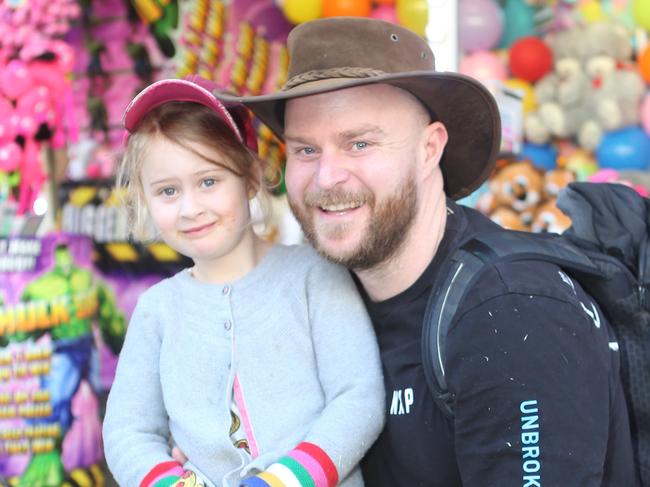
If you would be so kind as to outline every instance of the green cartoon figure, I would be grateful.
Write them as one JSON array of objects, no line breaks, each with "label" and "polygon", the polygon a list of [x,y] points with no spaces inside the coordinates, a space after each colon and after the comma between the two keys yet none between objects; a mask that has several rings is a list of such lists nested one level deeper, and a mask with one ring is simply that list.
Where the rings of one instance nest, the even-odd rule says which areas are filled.
[{"label": "green cartoon figure", "polygon": [[[32,342],[49,332],[51,339],[51,360],[49,373],[40,375],[40,388],[49,393],[51,412],[49,416],[28,420],[31,425],[59,425],[61,433],[51,451],[34,452],[24,473],[18,481],[17,487],[58,487],[65,484],[66,474],[61,457],[63,440],[73,421],[72,400],[84,378],[95,390],[99,390],[97,369],[98,359],[93,332],[93,322],[97,323],[104,341],[115,354],[119,353],[125,335],[125,319],[117,307],[112,293],[103,283],[97,282],[90,271],[75,265],[70,250],[65,243],[55,247],[53,268],[27,285],[20,300],[37,309],[32,315],[41,317],[38,325],[17,326],[3,337],[6,343]],[[97,459],[89,459],[89,464]]]}]

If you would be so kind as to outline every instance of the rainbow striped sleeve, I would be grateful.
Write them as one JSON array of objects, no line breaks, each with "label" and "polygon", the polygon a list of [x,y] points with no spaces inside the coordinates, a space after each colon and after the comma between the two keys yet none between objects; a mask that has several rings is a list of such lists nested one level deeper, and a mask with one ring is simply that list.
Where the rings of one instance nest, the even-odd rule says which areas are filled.
[{"label": "rainbow striped sleeve", "polygon": [[175,485],[180,480],[195,475],[194,473],[183,469],[181,465],[173,461],[168,461],[156,465],[145,477],[140,484],[140,487],[170,487]]},{"label": "rainbow striped sleeve", "polygon": [[315,444],[307,442],[302,442],[293,450],[263,471],[255,476],[245,479],[240,483],[240,487],[335,487],[338,482],[338,473],[334,464],[327,454]]}]

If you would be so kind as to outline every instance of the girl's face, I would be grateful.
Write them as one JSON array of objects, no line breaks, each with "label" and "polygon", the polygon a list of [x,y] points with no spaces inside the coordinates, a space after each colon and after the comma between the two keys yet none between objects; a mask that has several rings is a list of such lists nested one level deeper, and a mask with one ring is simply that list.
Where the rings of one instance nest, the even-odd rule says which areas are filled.
[{"label": "girl's face", "polygon": [[[245,179],[222,167],[206,160],[189,150],[159,135],[151,140],[141,170],[141,178],[147,207],[161,238],[171,247],[194,261],[196,266],[218,266],[241,254],[243,242],[252,236],[249,203],[249,189]],[[190,144],[194,150],[228,166],[228,162],[221,155],[198,144]],[[228,261],[227,268],[233,265]]]}]

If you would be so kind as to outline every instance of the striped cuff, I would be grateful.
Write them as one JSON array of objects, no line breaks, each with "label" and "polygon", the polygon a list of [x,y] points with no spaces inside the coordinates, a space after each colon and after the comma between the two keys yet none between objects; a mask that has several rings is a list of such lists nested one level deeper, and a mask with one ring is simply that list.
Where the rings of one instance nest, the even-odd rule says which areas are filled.
[{"label": "striped cuff", "polygon": [[240,483],[240,487],[335,487],[338,482],[338,473],[334,464],[326,453],[319,447],[313,443],[303,442],[264,471],[256,476],[246,479]]},{"label": "striped cuff", "polygon": [[164,462],[157,465],[146,475],[140,484],[140,487],[166,487],[171,485],[180,479],[184,472],[182,466],[178,463],[174,461],[167,461],[169,462]]},{"label": "striped cuff", "polygon": [[204,486],[202,480],[197,478],[195,473],[191,471],[183,469],[177,462],[169,461],[156,465],[145,477],[139,487],[171,487],[176,485],[181,479],[185,485],[190,485],[200,487]]}]

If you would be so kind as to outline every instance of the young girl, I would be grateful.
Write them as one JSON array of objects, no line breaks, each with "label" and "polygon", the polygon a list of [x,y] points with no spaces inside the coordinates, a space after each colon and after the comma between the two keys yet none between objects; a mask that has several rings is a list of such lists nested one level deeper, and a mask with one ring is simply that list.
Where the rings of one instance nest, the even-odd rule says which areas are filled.
[{"label": "young girl", "polygon": [[[383,423],[384,395],[379,358],[371,325],[347,271],[320,258],[310,247],[271,245],[257,237],[252,228],[249,201],[262,189],[262,168],[253,151],[256,138],[245,108],[224,105],[212,95],[208,81],[195,77],[183,80],[162,80],[142,91],[127,108],[124,120],[129,136],[119,179],[127,192],[136,237],[146,231],[149,216],[160,238],[179,252],[190,257],[195,265],[157,284],[141,295],[131,320],[108,401],[103,431],[106,459],[118,484],[127,487],[211,485],[226,486],[363,486],[357,464],[378,435]],[[173,461],[169,448],[172,440],[190,460],[183,466]]]}]

